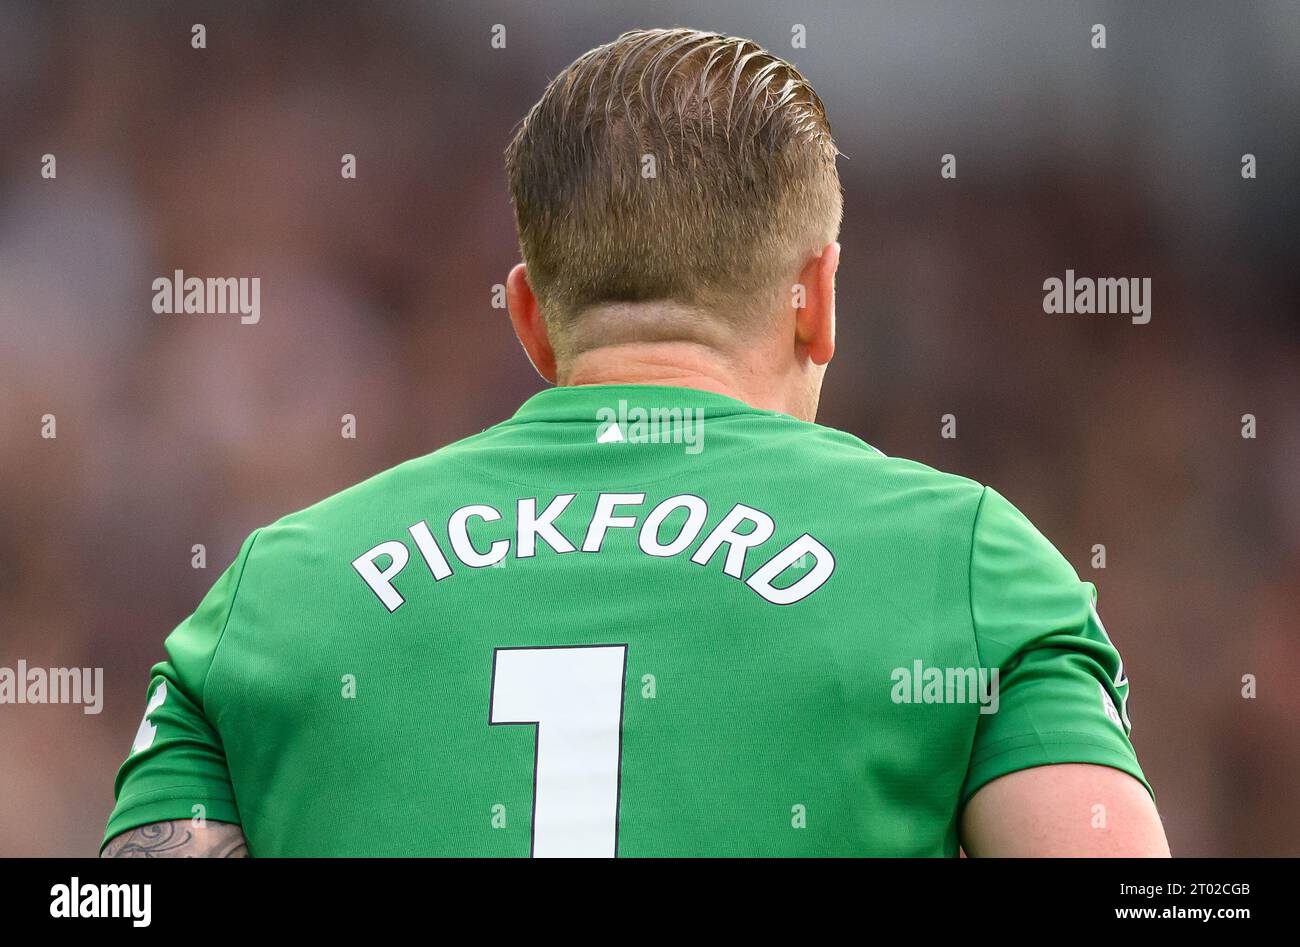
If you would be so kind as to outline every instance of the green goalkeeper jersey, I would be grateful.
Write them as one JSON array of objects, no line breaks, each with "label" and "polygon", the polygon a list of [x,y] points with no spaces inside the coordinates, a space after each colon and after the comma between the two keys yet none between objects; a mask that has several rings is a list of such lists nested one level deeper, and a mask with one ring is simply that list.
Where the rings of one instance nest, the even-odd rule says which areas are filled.
[{"label": "green goalkeeper jersey", "polygon": [[153,668],[144,718],[120,773],[105,839],[148,822],[200,818],[241,824],[252,856],[397,855],[500,856],[957,855],[961,807],[987,782],[1025,767],[1073,762],[1114,766],[1145,782],[1128,738],[1127,679],[1095,609],[1095,591],[1015,508],[990,488],[879,452],[852,436],[700,390],[651,386],[553,388],[530,398],[511,419],[254,531],[198,608],[166,640],[166,659]]}]

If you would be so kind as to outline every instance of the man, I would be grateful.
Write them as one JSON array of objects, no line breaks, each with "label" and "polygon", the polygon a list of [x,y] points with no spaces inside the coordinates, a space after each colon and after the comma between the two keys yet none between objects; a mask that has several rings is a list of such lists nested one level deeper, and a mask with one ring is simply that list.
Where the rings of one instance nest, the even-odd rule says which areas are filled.
[{"label": "man", "polygon": [[1003,497],[975,483],[884,455],[851,436],[813,424],[824,371],[835,350],[834,292],[841,200],[831,133],[820,98],[793,67],[747,41],[681,29],[632,32],[583,56],[553,81],[519,129],[506,155],[524,262],[508,276],[509,317],[534,367],[553,387],[528,400],[513,418],[256,531],[196,612],[173,633],[149,691],[146,716],[120,774],[105,855],[958,855],[1167,855],[1163,831],[1128,738],[1127,680],[1094,608],[1094,591]]}]

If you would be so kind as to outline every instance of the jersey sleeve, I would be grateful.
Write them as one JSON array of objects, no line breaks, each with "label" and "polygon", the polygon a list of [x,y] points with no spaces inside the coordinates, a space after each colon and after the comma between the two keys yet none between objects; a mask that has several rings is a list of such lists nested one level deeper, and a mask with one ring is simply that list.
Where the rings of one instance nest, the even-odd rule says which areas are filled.
[{"label": "jersey sleeve", "polygon": [[996,712],[980,714],[961,800],[963,805],[985,784],[1008,773],[1047,764],[1084,763],[1110,766],[1133,775],[1151,792],[1129,739],[1128,686],[1121,659],[1097,615],[1095,586],[1081,581],[1071,565],[1017,509],[992,489],[985,489],[975,521],[970,562],[971,615],[981,665],[999,671]]},{"label": "jersey sleeve", "polygon": [[165,639],[166,659],[152,668],[144,717],[126,759],[118,771],[115,783],[116,803],[108,822],[101,847],[119,833],[153,822],[194,818],[201,815],[207,820],[240,824],[240,819],[220,736],[209,720],[204,707],[204,690],[208,674],[231,611],[249,553],[256,538],[256,531],[244,543],[237,558],[212,587],[194,612]]}]

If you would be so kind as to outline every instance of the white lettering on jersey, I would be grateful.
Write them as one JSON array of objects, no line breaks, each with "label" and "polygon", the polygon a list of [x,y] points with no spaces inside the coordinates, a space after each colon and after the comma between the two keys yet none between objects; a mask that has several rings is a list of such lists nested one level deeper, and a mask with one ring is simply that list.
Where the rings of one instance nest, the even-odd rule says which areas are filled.
[{"label": "white lettering on jersey", "polygon": [[[689,560],[706,568],[725,544],[727,550],[721,570],[724,575],[741,580],[767,602],[783,606],[800,602],[826,583],[835,570],[835,558],[825,545],[806,533],[772,555],[745,579],[747,554],[768,542],[777,531],[771,515],[737,502],[699,545]],[[644,516],[624,510],[645,504],[645,493],[603,493],[598,495],[580,549],[585,553],[600,554],[610,529],[638,529],[637,546],[644,555],[666,559],[683,553],[697,541],[709,516],[705,499],[685,493],[662,500]],[[537,498],[519,498],[514,534],[515,558],[536,559],[539,538],[556,554],[575,552],[575,546],[556,523],[578,495],[570,493],[555,495],[539,515]],[[381,542],[352,561],[353,568],[390,613],[406,601],[393,585],[410,560],[410,547],[400,539]],[[501,538],[491,541],[485,553],[469,537],[469,519],[492,523],[502,520],[501,512],[489,505],[473,504],[456,509],[447,520],[446,535],[452,552],[462,564],[476,569],[504,562],[513,540]],[[436,582],[454,575],[453,567],[426,520],[420,520],[406,530]],[[665,522],[678,511],[686,511],[685,520],[672,538],[664,542],[659,534]],[[792,584],[778,588],[775,581],[790,568],[803,572]]]}]

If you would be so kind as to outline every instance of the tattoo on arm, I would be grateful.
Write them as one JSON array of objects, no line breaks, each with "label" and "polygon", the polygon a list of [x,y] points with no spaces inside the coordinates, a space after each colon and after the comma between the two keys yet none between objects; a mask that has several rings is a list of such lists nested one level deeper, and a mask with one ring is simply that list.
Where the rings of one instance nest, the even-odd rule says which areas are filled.
[{"label": "tattoo on arm", "polygon": [[250,857],[241,826],[228,823],[212,822],[198,827],[189,820],[174,820],[148,824],[115,836],[104,848],[101,858],[158,858],[167,857],[234,858]]}]

